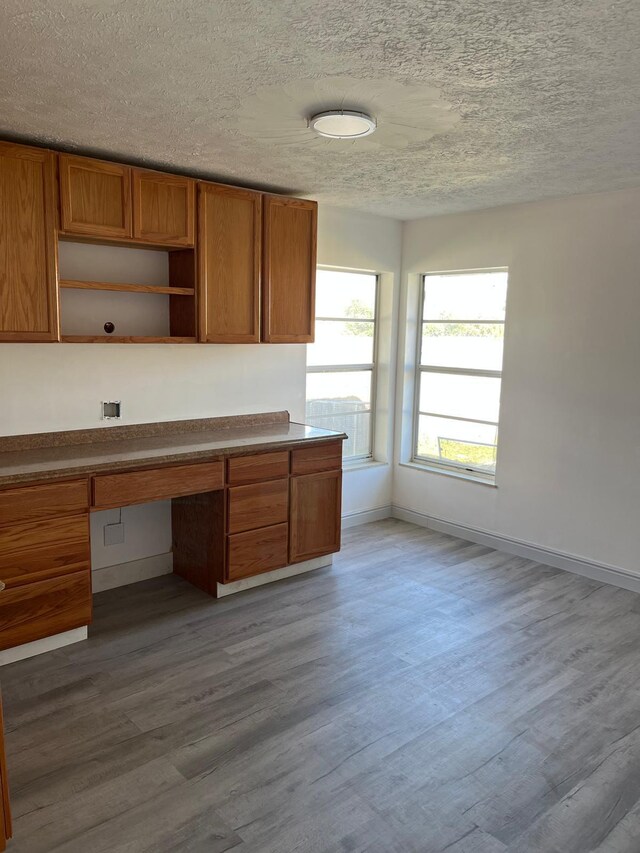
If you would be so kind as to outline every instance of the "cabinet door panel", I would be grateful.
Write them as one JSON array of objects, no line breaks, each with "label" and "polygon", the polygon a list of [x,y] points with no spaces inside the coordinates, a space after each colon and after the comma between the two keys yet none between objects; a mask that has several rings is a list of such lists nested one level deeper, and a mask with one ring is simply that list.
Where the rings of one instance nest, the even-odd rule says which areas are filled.
[{"label": "cabinet door panel", "polygon": [[55,157],[51,152],[0,142],[0,341],[52,341],[58,339],[59,331],[56,283],[55,195]]},{"label": "cabinet door panel", "polygon": [[259,343],[259,301],[261,246],[261,194],[253,191],[209,184],[199,184],[199,287],[201,340],[208,342],[247,343]]},{"label": "cabinet door panel", "polygon": [[291,479],[290,545],[289,562],[294,563],[335,552],[340,549],[341,518],[341,490],[342,472],[338,470],[295,477]]},{"label": "cabinet door panel", "polygon": [[179,246],[194,246],[194,227],[195,183],[192,179],[141,170],[133,170],[133,231],[134,237],[148,242]]},{"label": "cabinet door panel", "polygon": [[61,154],[59,160],[62,229],[67,232],[100,237],[122,238],[132,236],[131,217],[131,168],[123,165],[99,161],[87,158]]},{"label": "cabinet door panel", "polygon": [[264,252],[262,340],[272,343],[308,343],[314,341],[317,208],[316,202],[267,195],[264,200]]},{"label": "cabinet door panel", "polygon": [[87,570],[51,579],[34,582],[3,590],[0,594],[0,650],[9,648],[89,624],[92,620],[91,573]]}]

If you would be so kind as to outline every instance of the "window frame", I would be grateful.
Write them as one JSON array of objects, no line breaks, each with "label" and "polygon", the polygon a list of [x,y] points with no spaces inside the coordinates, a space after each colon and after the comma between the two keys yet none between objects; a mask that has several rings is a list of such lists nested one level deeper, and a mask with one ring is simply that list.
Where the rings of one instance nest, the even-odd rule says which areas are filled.
[{"label": "window frame", "polygon": [[[456,319],[436,320],[424,320],[424,313],[426,283],[427,279],[432,276],[485,274],[490,273],[507,273],[507,295],[509,267],[490,267],[486,268],[434,271],[420,274],[418,315],[416,342],[414,390],[412,421],[411,463],[434,472],[495,485],[497,477],[502,381],[504,366],[504,353],[500,371],[469,368],[461,368],[422,364],[423,323],[460,323],[501,325],[506,329],[506,306],[504,320],[460,320]],[[496,444],[496,469],[492,472],[451,461],[443,462],[433,458],[421,456],[417,453],[420,415],[458,421],[495,426],[497,435]],[[470,376],[500,379],[500,402],[497,422],[471,418],[447,416],[420,410],[421,377],[423,373]]]},{"label": "window frame", "polygon": [[[316,269],[331,272],[350,273],[358,275],[369,275],[375,277],[374,316],[372,320],[356,318],[315,316],[314,325],[319,321],[348,322],[364,322],[373,323],[373,345],[372,352],[373,360],[371,364],[306,365],[306,376],[311,373],[366,372],[371,372],[370,408],[368,412],[370,416],[370,439],[369,452],[364,455],[343,457],[343,466],[347,467],[360,465],[375,461],[375,443],[378,355],[379,325],[380,283],[381,274],[376,271],[323,265],[318,264]],[[306,390],[305,386],[305,409],[307,403]],[[359,412],[343,414],[360,414]]]}]

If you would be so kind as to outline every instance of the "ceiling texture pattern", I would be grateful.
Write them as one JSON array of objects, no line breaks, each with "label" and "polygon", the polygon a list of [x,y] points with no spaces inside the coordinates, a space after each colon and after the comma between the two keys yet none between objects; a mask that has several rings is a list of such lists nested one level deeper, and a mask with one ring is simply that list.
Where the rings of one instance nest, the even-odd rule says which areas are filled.
[{"label": "ceiling texture pattern", "polygon": [[[640,0],[246,0],[4,0],[0,5],[0,137],[33,141],[269,189],[307,195],[326,203],[407,219],[556,196],[640,186]],[[376,116],[379,130],[367,139],[348,142],[317,138],[305,125],[310,113],[334,107],[367,111]]]}]

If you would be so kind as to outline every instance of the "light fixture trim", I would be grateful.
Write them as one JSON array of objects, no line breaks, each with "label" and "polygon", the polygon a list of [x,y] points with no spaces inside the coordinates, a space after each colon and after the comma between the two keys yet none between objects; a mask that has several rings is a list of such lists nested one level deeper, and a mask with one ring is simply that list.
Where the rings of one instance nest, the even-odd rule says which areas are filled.
[{"label": "light fixture trim", "polygon": [[333,139],[355,139],[364,137],[373,133],[377,127],[376,119],[369,114],[357,111],[338,109],[320,112],[311,116],[308,122],[310,128],[320,136]]}]

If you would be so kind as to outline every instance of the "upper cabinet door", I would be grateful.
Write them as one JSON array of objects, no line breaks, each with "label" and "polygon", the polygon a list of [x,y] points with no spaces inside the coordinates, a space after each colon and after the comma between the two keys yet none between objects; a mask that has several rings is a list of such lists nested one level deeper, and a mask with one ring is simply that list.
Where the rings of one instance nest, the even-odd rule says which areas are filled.
[{"label": "upper cabinet door", "polygon": [[61,209],[61,226],[63,231],[100,238],[130,238],[132,234],[131,213],[131,169],[127,166],[69,155],[61,154],[59,158]]},{"label": "upper cabinet door", "polygon": [[264,201],[264,248],[262,340],[271,343],[308,343],[314,341],[317,202],[274,196],[265,196]]},{"label": "upper cabinet door", "polygon": [[56,341],[59,336],[56,272],[55,156],[48,151],[0,142],[0,341]]},{"label": "upper cabinet door", "polygon": [[178,246],[193,246],[195,234],[194,220],[195,196],[195,180],[156,172],[134,169],[133,174],[133,236],[141,241]]},{"label": "upper cabinet door", "polygon": [[261,244],[261,218],[262,196],[258,192],[219,185],[199,184],[198,234],[200,337],[202,341],[214,343],[256,343],[260,341],[259,318],[259,303]]}]

